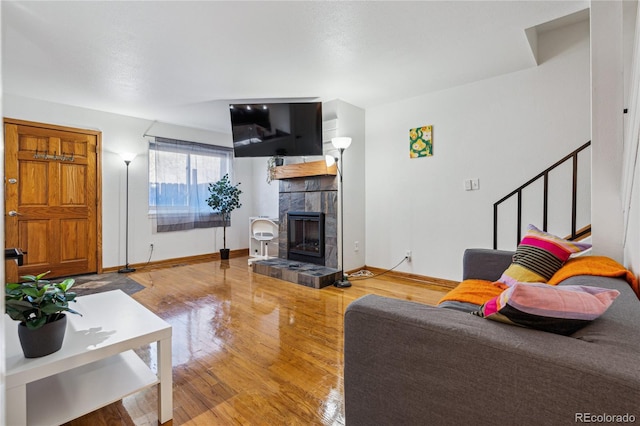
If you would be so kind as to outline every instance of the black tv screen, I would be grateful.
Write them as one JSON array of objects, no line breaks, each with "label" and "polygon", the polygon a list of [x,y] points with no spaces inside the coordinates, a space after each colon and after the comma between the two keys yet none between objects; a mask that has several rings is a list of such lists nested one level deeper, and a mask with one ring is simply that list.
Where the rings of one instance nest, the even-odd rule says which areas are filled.
[{"label": "black tv screen", "polygon": [[229,105],[231,121],[234,151],[236,157],[304,156],[322,155],[322,105],[319,101],[315,103],[278,103],[256,104],[233,104]]}]

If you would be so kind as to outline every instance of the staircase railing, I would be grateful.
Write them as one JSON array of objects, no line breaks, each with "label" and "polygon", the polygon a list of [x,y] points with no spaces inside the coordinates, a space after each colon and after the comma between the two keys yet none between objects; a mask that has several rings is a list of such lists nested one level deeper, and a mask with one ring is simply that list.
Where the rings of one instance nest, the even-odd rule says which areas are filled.
[{"label": "staircase railing", "polygon": [[495,203],[494,204],[493,244],[493,248],[497,250],[498,242],[498,206],[512,197],[517,195],[517,239],[516,244],[521,241],[522,218],[522,193],[524,189],[535,182],[539,179],[543,178],[543,230],[547,232],[548,216],[548,182],[549,173],[556,168],[571,160],[573,169],[572,184],[572,193],[571,230],[571,234],[568,239],[574,240],[591,233],[591,226],[589,225],[578,230],[576,228],[577,205],[578,165],[578,154],[591,145],[591,140],[583,145],[525,183]]}]

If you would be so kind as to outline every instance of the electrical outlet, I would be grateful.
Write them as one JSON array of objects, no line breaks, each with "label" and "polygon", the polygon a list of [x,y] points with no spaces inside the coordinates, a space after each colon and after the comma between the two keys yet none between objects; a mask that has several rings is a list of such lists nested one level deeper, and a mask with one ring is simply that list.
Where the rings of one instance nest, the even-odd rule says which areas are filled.
[{"label": "electrical outlet", "polygon": [[411,263],[412,254],[411,250],[406,250],[405,253],[405,257],[409,263],[410,261]]},{"label": "electrical outlet", "polygon": [[357,252],[359,251],[359,241],[355,241],[354,244],[354,251]]},{"label": "electrical outlet", "polygon": [[154,248],[154,243],[150,242],[152,243],[149,243],[150,250],[153,250]]}]

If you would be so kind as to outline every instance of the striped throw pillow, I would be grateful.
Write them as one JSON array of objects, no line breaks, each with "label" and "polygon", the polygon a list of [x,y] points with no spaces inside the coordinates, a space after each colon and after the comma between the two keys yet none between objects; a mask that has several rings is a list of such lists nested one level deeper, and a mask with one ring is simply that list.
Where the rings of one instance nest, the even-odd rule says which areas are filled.
[{"label": "striped throw pillow", "polygon": [[512,264],[503,273],[499,281],[511,286],[517,282],[540,282],[545,283],[558,271],[571,255],[591,248],[591,244],[569,241],[540,230],[531,224],[527,227],[527,232],[516,249]]}]

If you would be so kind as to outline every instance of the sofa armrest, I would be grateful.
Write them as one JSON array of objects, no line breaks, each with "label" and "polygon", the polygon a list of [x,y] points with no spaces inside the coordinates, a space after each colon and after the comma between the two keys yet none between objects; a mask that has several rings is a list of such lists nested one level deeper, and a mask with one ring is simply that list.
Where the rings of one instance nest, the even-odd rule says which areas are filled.
[{"label": "sofa armrest", "polygon": [[616,351],[577,339],[494,322],[457,311],[368,294],[350,304],[345,313],[344,371],[345,419],[348,426],[434,424],[443,425],[508,423],[513,424],[570,424],[576,421],[576,413],[629,413],[640,419],[640,369],[635,361],[638,355],[630,351]]},{"label": "sofa armrest", "polygon": [[495,281],[499,279],[502,274],[509,266],[512,262],[514,252],[510,251],[474,248],[465,250],[463,258],[463,280],[468,279],[480,279],[490,281]]}]

